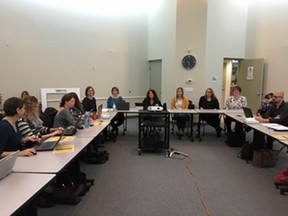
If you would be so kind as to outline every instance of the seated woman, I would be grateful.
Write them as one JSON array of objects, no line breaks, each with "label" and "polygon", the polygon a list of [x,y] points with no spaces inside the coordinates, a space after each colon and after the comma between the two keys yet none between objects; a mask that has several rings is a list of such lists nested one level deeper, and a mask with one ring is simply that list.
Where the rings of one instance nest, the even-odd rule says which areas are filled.
[{"label": "seated woman", "polygon": [[21,99],[23,100],[25,97],[30,96],[28,92],[29,91],[24,90],[26,91],[22,91],[21,94]]},{"label": "seated woman", "polygon": [[153,89],[149,89],[146,94],[146,96],[143,101],[142,103],[143,103],[144,110],[147,110],[148,106],[162,106],[162,105],[159,99],[155,90]]},{"label": "seated woman", "polygon": [[[22,135],[22,137],[26,137],[33,136],[33,135],[41,139],[46,139],[53,136],[63,133],[63,128],[50,128],[43,126],[42,121],[39,117],[39,103],[36,97],[32,96],[27,96],[27,97],[23,99],[25,110],[23,117],[23,118],[19,119],[16,123],[18,129]],[[33,143],[28,143],[22,144],[26,146],[33,145]]]},{"label": "seated woman", "polygon": [[8,99],[4,102],[4,106],[3,108],[6,115],[0,122],[0,158],[5,157],[9,155],[13,152],[20,150],[19,156],[32,156],[36,154],[36,149],[32,148],[23,149],[22,144],[31,141],[37,141],[38,139],[37,137],[33,136],[22,138],[21,133],[17,129],[16,125],[16,121],[22,118],[25,110],[23,101],[20,98],[14,97]]},{"label": "seated woman", "polygon": [[[246,97],[241,95],[241,90],[242,90],[240,86],[235,86],[232,91],[232,96],[229,96],[226,101],[226,109],[242,109],[242,108],[247,106],[247,101]],[[227,132],[228,134],[232,132],[231,126],[232,118],[226,116],[225,120],[225,124],[227,129]],[[236,120],[235,128],[234,132],[241,132],[243,129],[243,124],[237,121]]]},{"label": "seated woman", "polygon": [[[118,94],[120,93],[118,87],[114,87],[111,90],[111,94],[113,95],[109,97],[107,101],[107,108],[113,108],[119,104],[125,102],[121,96]],[[113,133],[114,131],[117,135],[119,130],[118,127],[123,124],[124,120],[124,113],[118,113],[111,121],[110,125],[111,125],[113,129],[112,128]]]},{"label": "seated woman", "polygon": [[[176,91],[176,96],[173,97],[171,101],[171,108],[179,110],[188,109],[189,103],[189,99],[185,96],[184,95],[184,91],[182,87],[178,87]],[[189,118],[188,114],[180,113],[179,114],[175,114],[173,118],[176,120],[177,124],[178,131],[177,132],[178,137],[180,138],[182,137],[184,132],[185,126],[186,121],[190,119]]]},{"label": "seated woman", "polygon": [[[70,110],[75,106],[76,98],[75,100],[75,95],[71,93],[68,93],[63,96],[60,103],[60,108],[58,112],[55,117],[53,126],[54,128],[61,127],[66,128],[70,126],[81,127],[82,123],[83,125],[83,120],[79,121],[73,117],[73,115]],[[77,126],[76,124],[77,122]]]},{"label": "seated woman", "polygon": [[95,97],[94,98],[95,93],[94,88],[92,86],[88,86],[85,90],[85,97],[82,102],[82,104],[85,112],[86,111],[93,112],[97,112],[97,105]]},{"label": "seated woman", "polygon": [[[213,90],[211,88],[207,88],[205,92],[205,95],[200,98],[199,103],[199,109],[219,109],[219,102],[215,95]],[[201,120],[207,121],[205,122],[210,125],[216,129],[217,137],[221,137],[221,132],[222,128],[220,126],[220,121],[219,114],[201,114]]]},{"label": "seated woman", "polygon": [[84,113],[84,109],[82,103],[81,103],[79,98],[77,94],[74,92],[70,92],[72,93],[68,93],[75,99],[75,103],[74,105],[70,110],[70,111],[72,114],[75,120],[77,121],[80,115],[82,115]]}]

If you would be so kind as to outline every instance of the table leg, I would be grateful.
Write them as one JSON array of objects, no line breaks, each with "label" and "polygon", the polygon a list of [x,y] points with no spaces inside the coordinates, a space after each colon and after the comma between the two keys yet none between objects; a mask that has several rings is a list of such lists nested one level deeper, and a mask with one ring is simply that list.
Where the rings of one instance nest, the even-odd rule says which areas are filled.
[{"label": "table leg", "polygon": [[201,114],[199,114],[198,122],[197,129],[197,136],[196,136],[200,142],[201,140],[202,142],[201,135]]},{"label": "table leg", "polygon": [[190,125],[190,139],[193,143],[194,140],[193,133],[193,114],[190,114],[190,120],[191,118]]}]

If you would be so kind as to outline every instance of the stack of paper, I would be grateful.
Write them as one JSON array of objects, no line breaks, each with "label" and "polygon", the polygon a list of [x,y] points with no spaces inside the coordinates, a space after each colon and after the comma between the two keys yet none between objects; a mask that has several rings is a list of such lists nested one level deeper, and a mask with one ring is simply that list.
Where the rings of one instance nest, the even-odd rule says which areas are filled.
[{"label": "stack of paper", "polygon": [[259,121],[255,120],[257,119],[250,117],[252,118],[246,118],[245,121],[246,124],[259,124]]}]

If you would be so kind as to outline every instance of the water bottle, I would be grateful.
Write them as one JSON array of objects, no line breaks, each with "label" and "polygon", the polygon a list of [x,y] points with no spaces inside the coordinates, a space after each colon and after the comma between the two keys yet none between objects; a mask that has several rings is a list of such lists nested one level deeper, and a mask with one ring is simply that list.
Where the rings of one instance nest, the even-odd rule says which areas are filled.
[{"label": "water bottle", "polygon": [[90,117],[90,113],[86,111],[84,114],[84,126],[85,128],[89,128],[90,124],[89,121]]},{"label": "water bottle", "polygon": [[116,104],[114,102],[112,107],[113,109],[113,111],[116,111]]}]

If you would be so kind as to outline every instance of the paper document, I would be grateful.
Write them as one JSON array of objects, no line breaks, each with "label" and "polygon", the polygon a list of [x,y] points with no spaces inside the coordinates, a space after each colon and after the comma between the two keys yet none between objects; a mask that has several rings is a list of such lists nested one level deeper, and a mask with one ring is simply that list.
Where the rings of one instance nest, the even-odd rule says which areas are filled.
[{"label": "paper document", "polygon": [[259,124],[259,121],[255,120],[257,119],[250,117],[252,118],[246,118],[245,121],[246,124]]},{"label": "paper document", "polygon": [[284,135],[274,135],[273,137],[278,140],[288,140],[288,134]]},{"label": "paper document", "polygon": [[107,121],[103,121],[101,122],[96,122],[92,123],[95,125],[93,126],[99,126],[100,125],[105,126],[109,124],[109,122]]},{"label": "paper document", "polygon": [[74,145],[62,145],[55,147],[55,149],[53,151],[54,154],[58,154],[65,153],[74,152]]},{"label": "paper document", "polygon": [[[61,139],[61,141],[73,141],[75,138],[75,136],[63,136]],[[53,137],[52,137],[48,140],[51,141],[57,141],[59,137],[57,136]]]},{"label": "paper document", "polygon": [[275,123],[262,123],[263,126],[267,127],[276,131],[288,131],[288,127]]}]

